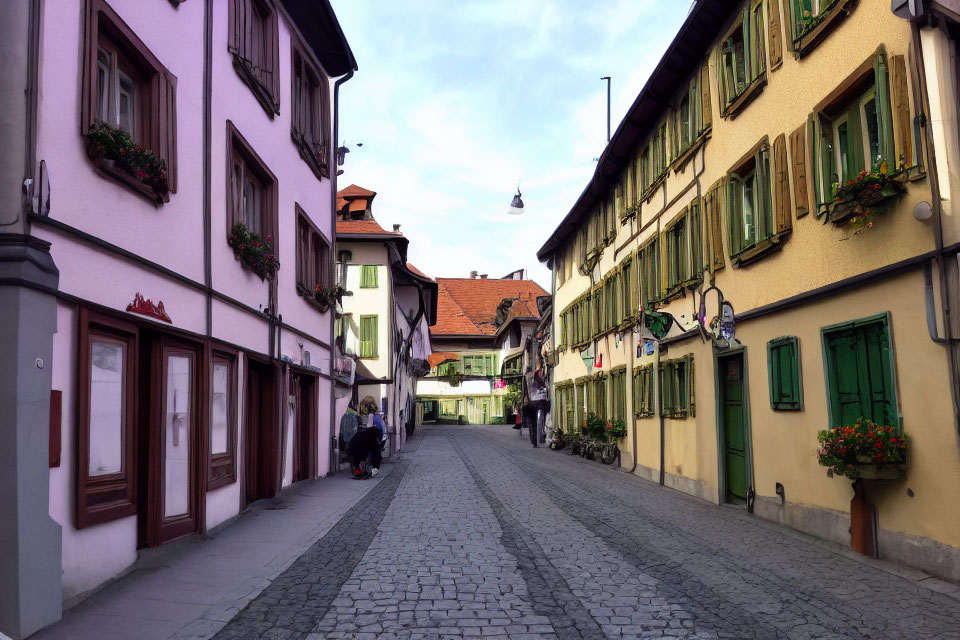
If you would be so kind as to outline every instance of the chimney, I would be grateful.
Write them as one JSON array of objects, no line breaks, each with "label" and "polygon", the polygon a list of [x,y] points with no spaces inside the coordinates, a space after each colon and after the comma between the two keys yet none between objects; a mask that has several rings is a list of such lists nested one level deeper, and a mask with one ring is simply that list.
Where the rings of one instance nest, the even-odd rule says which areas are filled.
[{"label": "chimney", "polygon": [[394,223],[396,224],[393,224],[393,230],[394,232],[399,233],[400,231],[400,226],[402,225]]},{"label": "chimney", "polygon": [[478,271],[474,270],[473,269],[470,273],[470,278],[472,279],[476,279],[478,275]]},{"label": "chimney", "polygon": [[480,279],[486,279],[488,278],[488,274],[482,274],[478,277],[480,277]]}]

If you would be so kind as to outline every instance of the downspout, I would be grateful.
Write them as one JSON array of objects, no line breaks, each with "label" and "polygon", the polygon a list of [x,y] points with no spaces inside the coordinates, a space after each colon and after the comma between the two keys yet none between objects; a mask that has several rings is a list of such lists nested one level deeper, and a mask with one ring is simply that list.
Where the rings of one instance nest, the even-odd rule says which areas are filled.
[{"label": "downspout", "polygon": [[203,113],[203,210],[204,273],[206,322],[206,334],[208,338],[212,336],[212,196],[211,188],[212,166],[211,140],[212,122],[212,44],[213,33],[212,18],[212,0],[207,0],[204,4],[204,44]]},{"label": "downspout", "polygon": [[[956,345],[952,329],[952,319],[948,286],[948,275],[943,240],[943,231],[942,208],[934,145],[933,135],[927,135],[926,147],[928,178],[931,182],[931,188],[936,258],[939,280],[945,338],[940,338],[933,319],[934,306],[931,268],[928,262],[924,269],[925,292],[928,330],[935,343],[945,345],[948,357],[948,370],[954,415],[955,430],[960,434],[960,397],[958,397],[958,386]],[[911,43],[917,66],[917,74],[920,87],[920,98],[925,113],[930,113],[924,61],[920,41],[920,25],[916,22],[911,22]]]},{"label": "downspout", "polygon": [[[637,408],[634,404],[635,400],[633,392],[635,383],[634,376],[635,357],[638,346],[634,341],[635,332],[630,330],[630,348],[628,377],[630,384],[631,411],[629,416],[632,426],[632,440],[633,464],[628,473],[633,474],[638,467],[639,453],[638,449],[637,422]],[[640,265],[637,259],[635,266],[637,291],[639,294],[640,288]],[[634,218],[631,218],[631,238],[634,234],[634,226],[635,222],[639,223],[640,214],[639,207]],[[642,335],[642,316],[639,320]],[[639,206],[639,192],[638,195],[638,204]]]},{"label": "downspout", "polygon": [[[332,143],[329,150],[333,152],[333,162],[331,162],[330,177],[331,185],[330,192],[331,222],[333,249],[330,253],[329,269],[331,274],[335,274],[336,264],[336,218],[337,170],[337,141],[339,137],[339,87],[354,76],[354,69],[351,68],[345,75],[337,79],[334,84]],[[328,445],[330,458],[328,474],[332,475],[339,469],[338,438],[338,427],[336,421],[336,399],[335,392],[336,382],[334,378],[334,361],[336,352],[335,327],[336,305],[329,311],[330,361],[330,387],[329,410],[330,441]]]},{"label": "downspout", "polygon": [[[661,394],[660,385],[660,375],[659,370],[661,345],[658,340],[656,347],[656,357],[654,370],[651,376],[654,382],[655,404],[659,420],[660,451],[659,452],[659,483],[662,487],[665,483],[665,422],[660,403]],[[656,237],[660,238],[660,232],[661,220],[668,203],[666,184],[665,180],[663,184],[664,205],[657,217],[656,233]],[[663,247],[660,247],[658,254],[658,268],[662,265]],[[658,280],[662,279],[662,274]]]}]

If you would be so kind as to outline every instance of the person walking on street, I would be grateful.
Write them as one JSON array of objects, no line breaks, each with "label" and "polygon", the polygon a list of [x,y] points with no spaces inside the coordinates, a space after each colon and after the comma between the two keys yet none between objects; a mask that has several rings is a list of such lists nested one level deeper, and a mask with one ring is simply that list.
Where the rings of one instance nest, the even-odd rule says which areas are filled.
[{"label": "person walking on street", "polygon": [[[377,476],[382,461],[381,450],[381,440],[380,431],[373,427],[368,427],[358,431],[348,444],[348,452],[351,457],[354,478],[359,479]],[[363,465],[364,461],[369,461],[366,470]]]}]

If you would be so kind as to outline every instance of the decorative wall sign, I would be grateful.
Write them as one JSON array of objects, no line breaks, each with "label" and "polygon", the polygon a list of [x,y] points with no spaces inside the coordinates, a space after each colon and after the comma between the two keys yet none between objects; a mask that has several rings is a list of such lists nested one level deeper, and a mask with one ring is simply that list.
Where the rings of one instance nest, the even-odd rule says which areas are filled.
[{"label": "decorative wall sign", "polygon": [[151,299],[145,299],[138,291],[132,303],[126,307],[126,311],[155,318],[162,321],[172,324],[172,320],[165,310],[162,301],[158,301],[155,305]]}]

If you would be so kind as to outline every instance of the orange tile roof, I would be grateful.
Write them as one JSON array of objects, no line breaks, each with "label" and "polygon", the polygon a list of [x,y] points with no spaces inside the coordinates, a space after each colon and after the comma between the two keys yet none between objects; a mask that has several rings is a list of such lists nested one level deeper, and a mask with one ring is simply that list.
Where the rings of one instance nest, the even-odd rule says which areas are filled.
[{"label": "orange tile roof", "polygon": [[417,268],[411,263],[407,261],[406,265],[407,269],[420,276],[426,278],[433,280],[427,275]]},{"label": "orange tile roof", "polygon": [[342,189],[337,192],[337,196],[340,198],[361,197],[372,197],[376,195],[376,192],[365,189],[354,184],[352,184]]},{"label": "orange tile roof", "polygon": [[453,352],[434,352],[428,356],[428,362],[431,367],[435,367],[445,362],[459,360],[461,354]]},{"label": "orange tile roof", "polygon": [[336,233],[341,234],[381,234],[402,235],[397,232],[389,231],[384,230],[375,220],[338,220],[336,223]]},{"label": "orange tile roof", "polygon": [[536,302],[536,297],[550,295],[532,280],[469,279],[437,278],[439,294],[438,299],[437,322],[431,329],[431,333],[437,335],[493,335],[497,328],[494,323],[498,306],[504,298],[520,298],[514,305],[517,311],[532,317],[539,317]]}]

